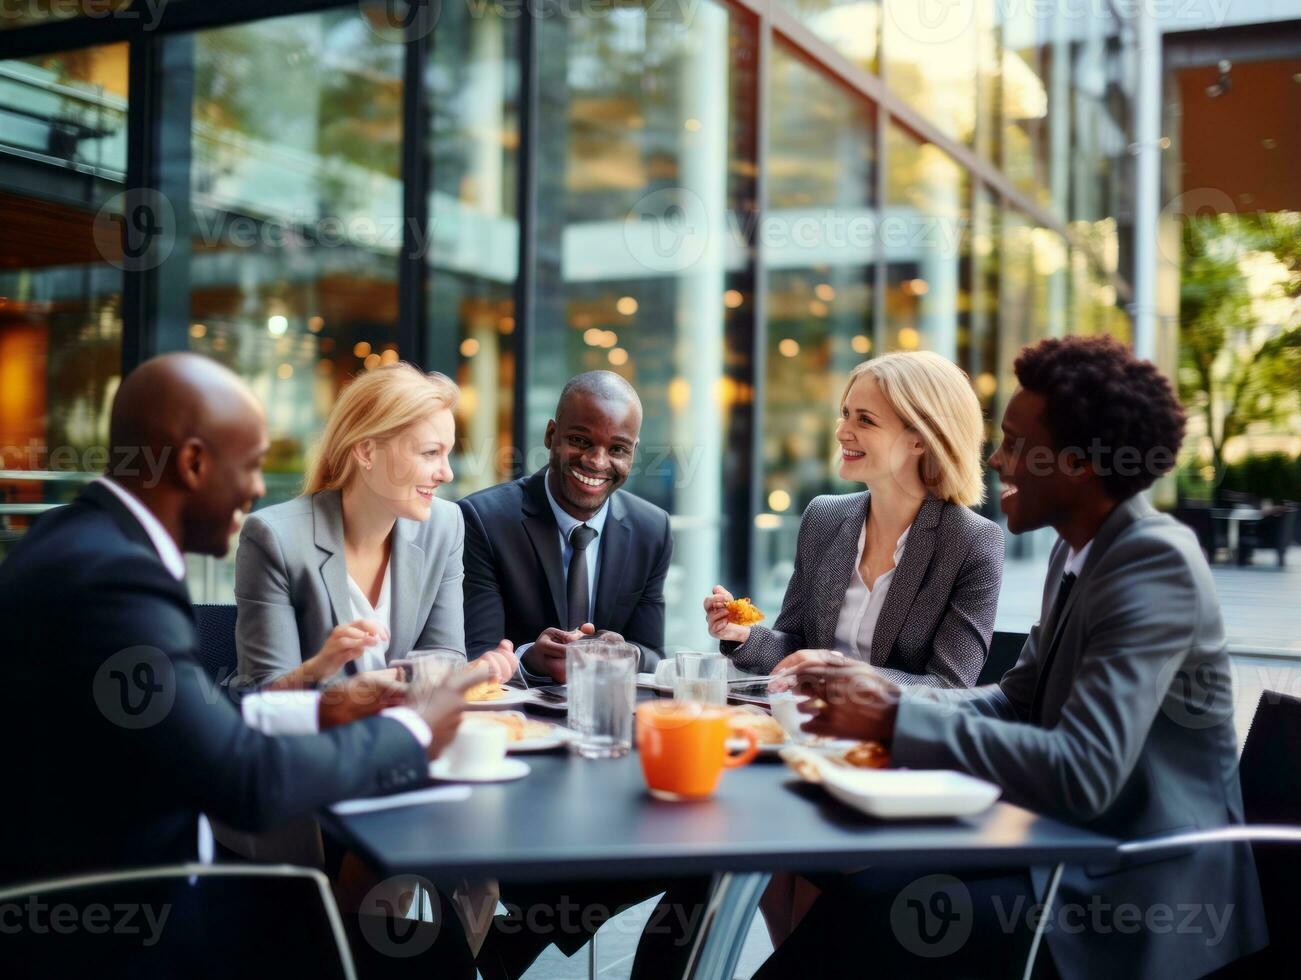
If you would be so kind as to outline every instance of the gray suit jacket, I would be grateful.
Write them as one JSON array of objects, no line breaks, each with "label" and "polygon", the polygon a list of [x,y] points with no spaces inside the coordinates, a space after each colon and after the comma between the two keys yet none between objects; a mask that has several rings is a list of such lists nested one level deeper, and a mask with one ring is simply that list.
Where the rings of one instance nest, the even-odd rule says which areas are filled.
[{"label": "gray suit jacket", "polygon": [[[873,634],[870,662],[898,684],[968,688],[975,683],[989,651],[1002,575],[1004,549],[1002,528],[964,507],[928,496],[915,518]],[[801,519],[794,570],[779,615],[771,629],[756,625],[745,644],[723,643],[720,648],[743,670],[767,675],[782,658],[800,649],[833,649],[841,607],[856,563],[858,543],[870,506],[869,492],[815,497]]]},{"label": "gray suit jacket", "polygon": [[[238,607],[236,638],[241,683],[263,684],[288,672],[319,651],[335,626],[352,621],[345,559],[341,502],[338,490],[328,490],[269,507],[248,516],[243,526],[236,558],[235,594]],[[439,646],[465,651],[462,596],[464,524],[460,509],[452,502],[434,498],[431,516],[425,522],[397,519],[390,557],[391,638],[386,659],[397,659],[416,649]]]},{"label": "gray suit jacket", "polygon": [[[898,711],[891,756],[898,766],[960,770],[999,784],[1010,802],[1126,840],[1242,822],[1230,667],[1212,576],[1192,532],[1136,495],[1118,506],[1100,528],[1068,600],[1056,622],[1051,615],[1069,549],[1060,540],[1052,553],[1040,620],[1033,626],[1019,660],[998,684],[963,691],[906,691]],[[1263,946],[1266,934],[1254,864],[1247,844],[1160,853],[1140,864],[1068,868],[1063,876],[1047,941],[1062,977],[1196,977]],[[1043,689],[1043,728],[1028,721],[1042,665],[1054,643],[1057,647]],[[1137,930],[1122,910],[1128,903],[1138,908],[1142,924]],[[1041,899],[1048,872],[1037,869],[1032,876]]]}]

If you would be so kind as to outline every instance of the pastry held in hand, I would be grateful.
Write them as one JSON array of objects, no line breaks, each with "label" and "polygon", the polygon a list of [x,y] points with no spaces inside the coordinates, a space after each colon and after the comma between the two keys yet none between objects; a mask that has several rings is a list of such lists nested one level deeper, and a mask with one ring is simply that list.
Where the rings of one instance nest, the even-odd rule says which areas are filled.
[{"label": "pastry held in hand", "polygon": [[751,626],[763,620],[765,616],[751,601],[748,597],[730,600],[726,604],[729,623],[742,626]]}]

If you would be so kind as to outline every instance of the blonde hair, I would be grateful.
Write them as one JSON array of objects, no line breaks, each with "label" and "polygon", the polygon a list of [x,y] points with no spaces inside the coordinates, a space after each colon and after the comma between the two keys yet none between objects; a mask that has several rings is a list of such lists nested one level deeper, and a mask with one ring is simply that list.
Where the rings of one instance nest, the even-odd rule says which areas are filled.
[{"label": "blonde hair", "polygon": [[454,408],[460,393],[459,388],[449,377],[438,372],[423,373],[409,363],[402,362],[361,373],[342,390],[332,409],[305,483],[304,494],[346,486],[355,474],[358,465],[352,450],[365,439],[384,440],[441,410]]},{"label": "blonde hair", "polygon": [[850,373],[841,398],[842,408],[855,381],[865,376],[874,378],[882,394],[906,427],[919,437],[925,449],[918,469],[923,482],[934,495],[949,502],[971,506],[982,502],[986,493],[981,469],[984,429],[981,407],[965,373],[949,360],[931,351],[889,353],[857,365]]}]

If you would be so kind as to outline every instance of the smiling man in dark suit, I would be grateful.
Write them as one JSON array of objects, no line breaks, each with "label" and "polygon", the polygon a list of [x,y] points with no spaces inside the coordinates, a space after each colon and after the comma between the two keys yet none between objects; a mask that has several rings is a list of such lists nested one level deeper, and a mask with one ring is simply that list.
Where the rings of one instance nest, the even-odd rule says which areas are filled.
[{"label": "smiling man in dark suit", "polygon": [[[566,383],[544,437],[550,456],[548,466],[533,475],[471,495],[459,502],[465,516],[465,623],[467,652],[471,658],[495,647],[503,636],[515,643],[522,666],[536,680],[565,682],[565,647],[585,633],[611,634],[641,648],[641,670],[653,670],[661,655],[665,633],[663,586],[673,551],[667,512],[621,489],[632,469],[642,418],[642,405],[632,385],[611,371],[580,374]],[[517,979],[552,941],[571,957],[608,916],[668,889],[642,938],[632,972],[634,978],[682,975],[691,949],[690,939],[709,893],[708,877],[672,881],[501,883],[502,899],[513,914],[497,919],[476,962],[486,980]],[[541,907],[561,910],[552,920],[573,924],[541,933],[520,929],[518,912]],[[565,908],[582,910],[577,916],[564,916]]]},{"label": "smiling man in dark suit", "polygon": [[612,633],[641,648],[641,670],[653,670],[664,644],[665,614],[663,587],[673,550],[668,515],[660,508],[620,489],[628,478],[634,461],[642,418],[641,401],[628,381],[610,371],[581,373],[566,383],[543,440],[550,453],[549,465],[533,475],[475,493],[459,502],[465,517],[465,616],[467,652],[471,658],[495,647],[504,635],[515,644],[524,667],[535,677],[565,682],[565,647],[585,632]]}]

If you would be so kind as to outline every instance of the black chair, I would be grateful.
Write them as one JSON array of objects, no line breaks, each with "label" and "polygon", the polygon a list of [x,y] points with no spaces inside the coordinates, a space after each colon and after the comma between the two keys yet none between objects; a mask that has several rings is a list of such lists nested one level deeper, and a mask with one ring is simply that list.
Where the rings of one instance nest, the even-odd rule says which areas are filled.
[{"label": "black chair", "polygon": [[1026,633],[994,631],[989,652],[976,683],[980,686],[997,682],[1015,664],[1028,637]]},{"label": "black chair", "polygon": [[1281,568],[1286,566],[1286,553],[1294,538],[1297,519],[1297,509],[1292,506],[1284,506],[1273,510],[1260,520],[1244,524],[1242,532],[1241,552],[1249,562],[1253,549],[1271,549],[1277,551],[1277,565]]},{"label": "black chair", "polygon": [[356,975],[343,924],[327,880],[319,871],[283,866],[230,866],[191,864],[30,883],[0,891],[0,906],[10,910],[0,948],[0,974],[7,978],[77,976],[134,978],[183,977],[187,980],[205,980],[241,976],[304,976],[329,980],[353,980]]},{"label": "black chair", "polygon": [[198,660],[216,683],[223,684],[237,672],[237,657],[235,639],[237,608],[235,604],[199,604],[194,607],[199,638]]}]

